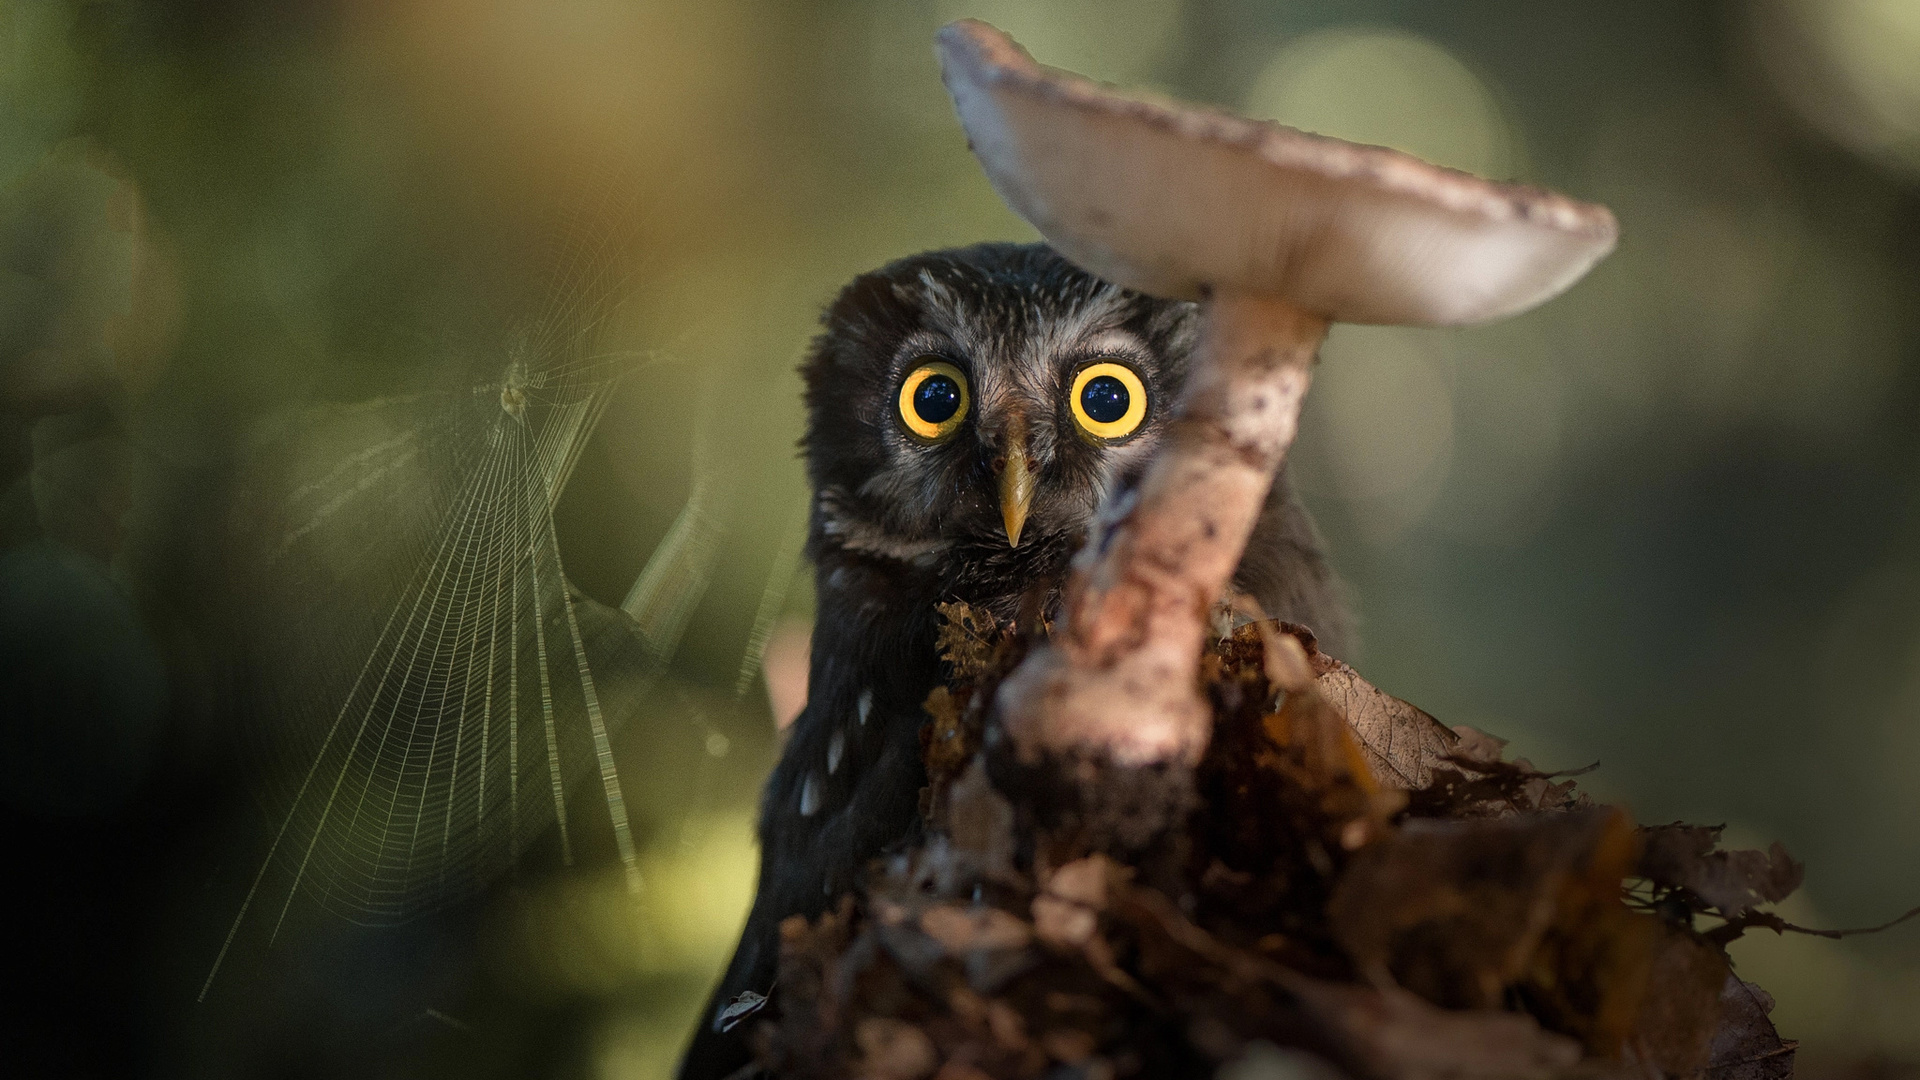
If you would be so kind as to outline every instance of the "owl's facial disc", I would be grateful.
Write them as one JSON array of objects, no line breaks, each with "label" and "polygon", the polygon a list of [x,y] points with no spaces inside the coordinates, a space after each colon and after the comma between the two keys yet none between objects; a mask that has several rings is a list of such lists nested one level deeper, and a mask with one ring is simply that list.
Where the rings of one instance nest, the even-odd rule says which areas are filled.
[{"label": "owl's facial disc", "polygon": [[1143,297],[1097,280],[1042,246],[985,245],[911,257],[855,280],[835,302],[808,362],[808,470],[816,491],[818,540],[839,549],[933,570],[955,585],[987,579],[1023,588],[1056,575],[1094,523],[1102,500],[1137,477],[1162,436],[1165,403],[1180,391],[1191,344],[1192,305]]},{"label": "owl's facial disc", "polygon": [[1009,339],[1007,335],[959,333],[946,325],[912,334],[897,345],[889,408],[900,436],[888,465],[867,477],[860,490],[900,510],[920,510],[922,525],[908,518],[889,530],[907,539],[939,534],[944,540],[972,544],[997,540],[1017,550],[1040,534],[1055,537],[1080,531],[1112,480],[1149,453],[1152,405],[1149,374],[1156,359],[1141,336],[1119,326],[1069,325],[1062,332]]}]

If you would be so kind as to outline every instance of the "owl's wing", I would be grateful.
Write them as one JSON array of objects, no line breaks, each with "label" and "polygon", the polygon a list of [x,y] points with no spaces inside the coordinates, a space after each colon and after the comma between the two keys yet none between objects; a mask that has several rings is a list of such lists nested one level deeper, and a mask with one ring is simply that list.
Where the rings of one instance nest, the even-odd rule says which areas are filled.
[{"label": "owl's wing", "polygon": [[792,726],[787,745],[764,789],[760,820],[761,864],[757,892],[736,952],[703,1014],[678,1075],[689,1080],[724,1077],[747,1063],[747,1046],[737,1032],[723,1030],[722,1014],[732,1003],[768,993],[777,968],[781,921],[797,913],[811,918],[848,890],[875,855],[911,837],[918,828],[920,792],[926,781],[921,744],[925,694],[939,675],[931,647],[931,611],[909,611],[908,624],[878,616],[858,599],[824,586],[815,631],[807,703]]}]

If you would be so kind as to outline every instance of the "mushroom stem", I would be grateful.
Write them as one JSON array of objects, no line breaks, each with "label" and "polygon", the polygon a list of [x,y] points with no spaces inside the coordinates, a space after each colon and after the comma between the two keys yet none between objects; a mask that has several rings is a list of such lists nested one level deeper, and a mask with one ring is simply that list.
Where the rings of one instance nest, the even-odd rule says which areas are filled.
[{"label": "mushroom stem", "polygon": [[1280,299],[1223,294],[1207,304],[1187,390],[1166,440],[1134,493],[1116,499],[1101,532],[1082,551],[1069,584],[1065,632],[1006,683],[999,698],[1003,721],[1019,759],[1031,763],[1049,755],[1092,756],[1127,766],[1197,762],[1210,737],[1211,715],[1196,680],[1209,608],[1227,587],[1293,437],[1316,353],[1329,322]]},{"label": "mushroom stem", "polygon": [[[1000,196],[1069,259],[1113,283],[1156,296],[1210,301],[1177,423],[1138,488],[1114,499],[1069,580],[1067,625],[1056,644],[1030,654],[995,700],[1006,741],[1023,764],[1054,757],[1132,766],[1165,766],[1172,779],[1205,751],[1212,724],[1195,681],[1207,609],[1228,583],[1294,432],[1312,361],[1329,320],[1398,325],[1471,325],[1522,312],[1567,288],[1614,246],[1618,227],[1607,209],[1528,187],[1488,182],[1378,147],[1367,147],[1194,107],[1135,97],[1038,63],[1006,35],[978,21],[961,20],[938,34],[943,75],[972,148]],[[1075,766],[1063,786],[1099,799],[1102,771]]]}]

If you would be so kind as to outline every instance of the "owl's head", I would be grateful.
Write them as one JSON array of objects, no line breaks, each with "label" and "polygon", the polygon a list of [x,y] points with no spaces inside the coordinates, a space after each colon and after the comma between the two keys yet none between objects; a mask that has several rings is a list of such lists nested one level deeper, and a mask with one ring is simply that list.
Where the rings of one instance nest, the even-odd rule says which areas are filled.
[{"label": "owl's head", "polygon": [[881,558],[933,567],[992,563],[1005,570],[1057,571],[1085,533],[1102,499],[1115,485],[1138,475],[1160,439],[1183,378],[1194,333],[1194,306],[1129,292],[1085,273],[1045,246],[995,243],[910,256],[857,279],[831,305],[804,367],[810,416],[805,446],[815,495],[814,541]]}]

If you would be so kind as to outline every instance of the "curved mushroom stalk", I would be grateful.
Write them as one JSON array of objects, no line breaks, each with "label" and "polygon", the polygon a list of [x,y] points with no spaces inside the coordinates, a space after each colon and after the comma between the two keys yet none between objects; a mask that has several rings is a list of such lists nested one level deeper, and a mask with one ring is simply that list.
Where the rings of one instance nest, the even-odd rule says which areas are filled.
[{"label": "curved mushroom stalk", "polygon": [[998,193],[1058,250],[1095,274],[1143,293],[1205,301],[1201,337],[1172,432],[1137,488],[1108,509],[1108,521],[1076,562],[1064,632],[1030,657],[999,692],[1000,719],[1021,762],[1080,756],[1129,767],[1192,764],[1206,747],[1212,724],[1196,680],[1208,607],[1226,588],[1295,430],[1315,354],[1331,320],[1428,326],[1479,323],[1521,312],[1565,290],[1613,247],[1617,228],[1608,210],[1537,189],[1493,183],[1400,154],[1209,111],[1126,96],[1075,75],[1039,66],[1009,38],[981,22],[964,20],[942,28],[938,40],[943,76],[973,149]]},{"label": "curved mushroom stalk", "polygon": [[1064,629],[1051,648],[1038,650],[1002,688],[1002,722],[1022,759],[1031,764],[1049,752],[1090,752],[1124,766],[1197,761],[1210,736],[1210,711],[1194,687],[1208,610],[1234,572],[1295,431],[1314,359],[1329,323],[1282,300],[1223,295],[1204,309],[1199,351],[1180,413],[1138,488],[1122,497],[1076,561]]}]

